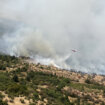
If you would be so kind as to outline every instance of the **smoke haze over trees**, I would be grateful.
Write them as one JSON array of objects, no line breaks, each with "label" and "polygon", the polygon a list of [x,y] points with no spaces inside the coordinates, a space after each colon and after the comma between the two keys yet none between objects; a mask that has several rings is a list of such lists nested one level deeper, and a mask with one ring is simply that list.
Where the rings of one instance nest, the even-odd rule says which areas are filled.
[{"label": "smoke haze over trees", "polygon": [[[104,48],[105,42],[105,20],[104,22],[105,16],[105,1],[103,0],[52,0],[54,1],[46,0],[11,0],[0,0],[0,51],[7,54],[19,56],[29,56],[35,58],[37,62],[39,62],[47,64],[54,64],[63,68],[67,68],[68,69],[73,68],[84,72],[93,73],[91,72],[100,73],[104,73],[105,75],[105,46]],[[76,53],[72,53],[72,49],[76,49],[77,51]]]}]

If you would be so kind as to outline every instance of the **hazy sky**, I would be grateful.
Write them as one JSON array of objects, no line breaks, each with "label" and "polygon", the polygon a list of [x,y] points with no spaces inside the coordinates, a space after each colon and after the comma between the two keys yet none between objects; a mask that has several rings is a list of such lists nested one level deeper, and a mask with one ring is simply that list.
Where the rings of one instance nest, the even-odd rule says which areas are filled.
[{"label": "hazy sky", "polygon": [[[45,58],[53,59],[53,63],[54,62],[63,67],[69,67],[74,68],[81,71],[90,72],[105,73],[105,59],[104,61],[105,55],[105,20],[104,22],[105,16],[105,1],[103,0],[48,0],[0,0],[0,36],[1,34],[0,43],[0,47],[2,52],[5,52],[10,54],[21,55],[33,56],[38,55]],[[78,53],[72,53],[71,49],[76,49]]]}]

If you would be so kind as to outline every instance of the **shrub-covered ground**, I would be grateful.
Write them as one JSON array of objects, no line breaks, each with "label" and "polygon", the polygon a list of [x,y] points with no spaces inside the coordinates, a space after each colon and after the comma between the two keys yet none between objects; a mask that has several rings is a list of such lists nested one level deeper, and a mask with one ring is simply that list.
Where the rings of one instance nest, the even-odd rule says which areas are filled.
[{"label": "shrub-covered ground", "polygon": [[[70,73],[69,77],[68,74],[66,78],[66,73],[56,68],[52,66],[46,66],[38,64],[30,64],[26,62],[25,62],[23,58],[17,58],[13,56],[1,55],[0,56],[0,105],[8,105],[8,99],[4,100],[5,97],[6,96],[1,93],[5,93],[11,101],[13,104],[15,96],[16,97],[25,97],[25,99],[20,99],[20,102],[24,104],[22,105],[25,105],[25,100],[29,100],[29,105],[37,105],[38,103],[41,105],[98,105],[104,105],[105,103],[105,88],[104,84],[100,84],[100,82],[95,81],[95,78],[93,82],[93,76],[90,75],[73,72],[70,72]],[[86,76],[87,76],[83,81],[83,82],[80,81],[75,79],[76,77],[73,78],[74,73],[77,77],[78,75],[80,79]],[[62,74],[60,73],[65,74],[65,75],[60,75]],[[68,72],[67,70],[67,75],[68,73],[69,74]],[[105,77],[103,76],[102,76],[103,78]]]}]

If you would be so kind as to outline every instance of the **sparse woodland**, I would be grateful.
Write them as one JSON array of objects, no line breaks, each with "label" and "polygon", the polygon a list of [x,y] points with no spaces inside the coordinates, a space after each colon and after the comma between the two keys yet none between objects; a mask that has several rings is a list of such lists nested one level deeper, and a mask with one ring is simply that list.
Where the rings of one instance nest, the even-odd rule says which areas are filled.
[{"label": "sparse woodland", "polygon": [[18,105],[15,101],[20,101],[17,103],[21,103],[19,105],[105,105],[105,77],[103,76],[98,76],[101,77],[97,79],[97,76],[99,75],[94,74],[90,75],[82,73],[79,73],[71,71],[61,70],[55,67],[51,66],[47,66],[39,64],[31,64],[27,62],[26,62],[24,58],[19,58],[12,56],[4,55],[0,55],[0,105]]}]

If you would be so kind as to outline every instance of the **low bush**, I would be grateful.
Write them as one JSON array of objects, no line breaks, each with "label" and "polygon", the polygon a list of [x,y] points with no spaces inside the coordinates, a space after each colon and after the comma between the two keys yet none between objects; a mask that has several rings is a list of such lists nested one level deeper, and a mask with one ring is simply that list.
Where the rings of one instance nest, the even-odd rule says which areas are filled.
[{"label": "low bush", "polygon": [[0,98],[0,105],[7,105],[9,104],[5,101],[2,101]]},{"label": "low bush", "polygon": [[28,95],[28,91],[26,86],[25,85],[13,84],[9,86],[7,91],[8,93],[9,94],[15,96],[24,95]]}]

